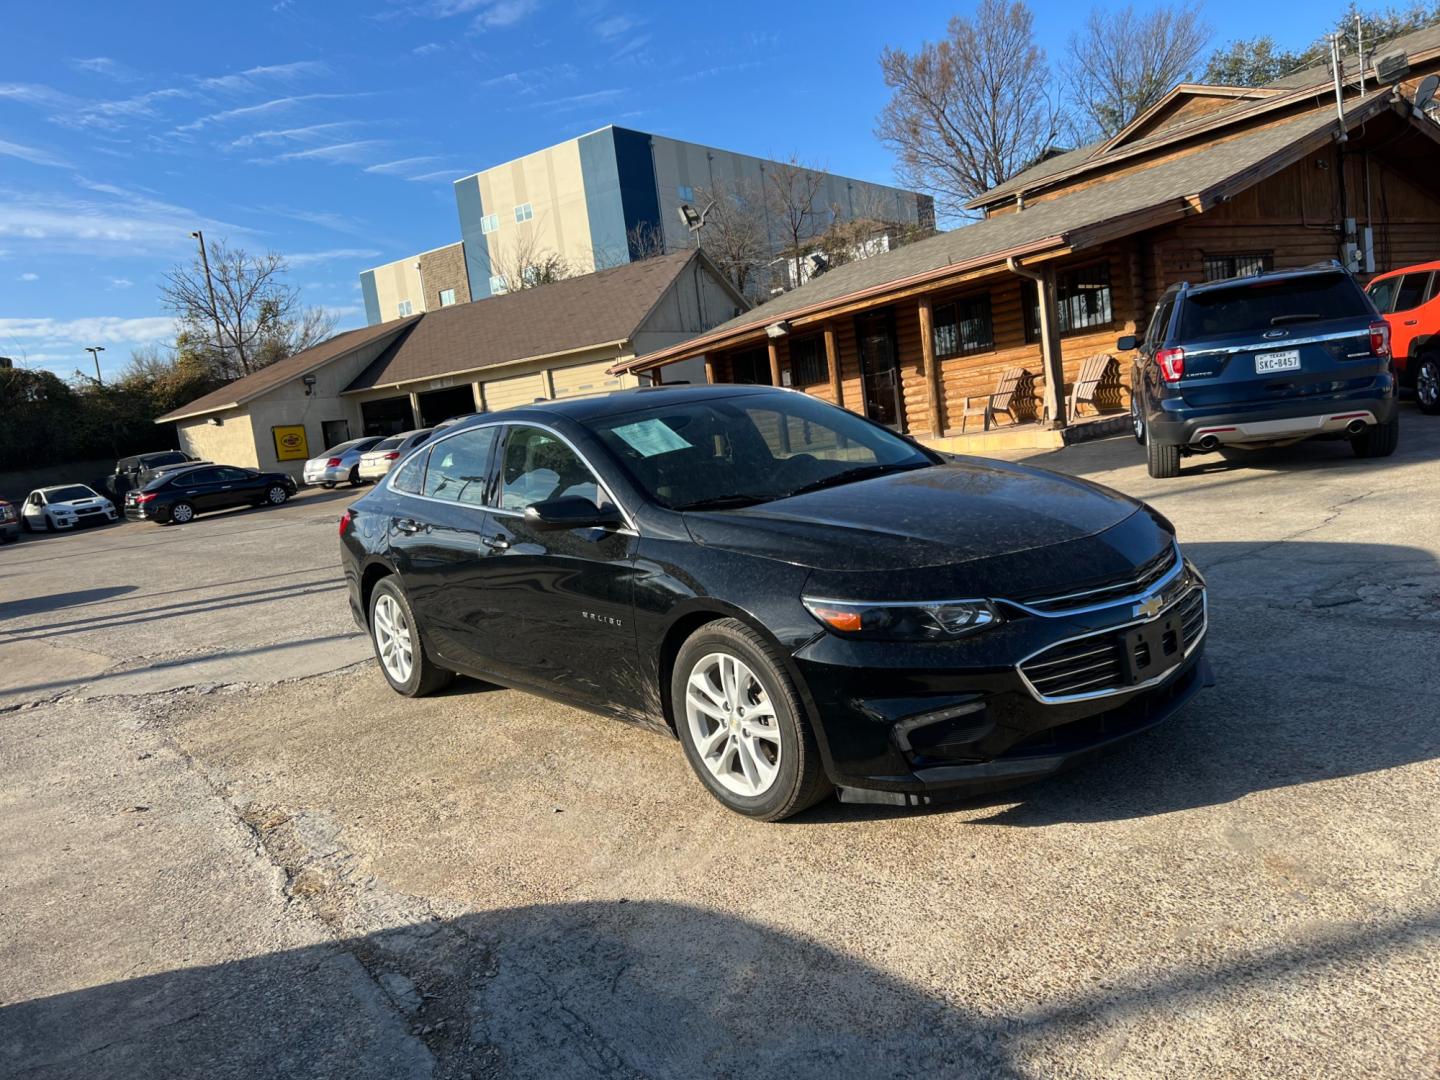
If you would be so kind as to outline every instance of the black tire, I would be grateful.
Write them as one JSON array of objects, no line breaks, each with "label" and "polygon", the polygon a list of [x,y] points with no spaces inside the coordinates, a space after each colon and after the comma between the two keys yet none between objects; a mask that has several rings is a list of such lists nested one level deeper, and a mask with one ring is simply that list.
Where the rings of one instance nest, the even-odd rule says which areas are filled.
[{"label": "black tire", "polygon": [[348,482],[351,487],[356,487],[361,486],[363,482],[359,475],[358,468],[358,464],[351,469],[348,479]]},{"label": "black tire", "polygon": [[266,490],[265,497],[265,502],[271,506],[279,506],[284,504],[289,499],[289,492],[282,484],[271,484]]},{"label": "black tire", "polygon": [[1397,416],[1386,423],[1374,425],[1365,429],[1362,433],[1351,438],[1351,445],[1356,456],[1362,458],[1381,458],[1391,456],[1398,446],[1399,430],[1400,424]]},{"label": "black tire", "polygon": [[1147,439],[1146,444],[1149,475],[1153,478],[1171,478],[1178,477],[1180,473],[1180,446],[1156,441],[1147,430]]},{"label": "black tire", "polygon": [[23,515],[20,516],[20,527],[23,532],[30,533],[34,531],[28,519]]},{"label": "black tire", "polygon": [[[382,675],[394,691],[408,697],[421,697],[437,692],[450,684],[455,678],[455,672],[437,666],[429,657],[413,610],[398,579],[393,576],[387,576],[376,583],[370,598],[367,626],[376,661]],[[376,607],[382,597],[389,597],[400,607],[413,639],[413,661],[409,677],[402,681],[394,677],[383,660],[376,632],[375,617]]]},{"label": "black tire", "polygon": [[329,490],[333,489],[337,486],[335,482],[325,482],[321,485],[324,489]]},{"label": "black tire", "polygon": [[[814,733],[778,650],[755,630],[736,619],[725,619],[702,626],[681,647],[672,672],[671,698],[676,730],[690,766],[713,796],[730,810],[762,821],[779,821],[803,811],[828,796],[833,791],[823,767]],[[725,788],[703,762],[687,717],[686,702],[688,681],[696,664],[715,652],[739,658],[751,671],[773,705],[780,742],[778,770],[768,789],[752,797]]]},{"label": "black tire", "polygon": [[194,520],[195,512],[193,505],[185,501],[175,503],[171,508],[170,517],[170,524],[187,524]]},{"label": "black tire", "polygon": [[1141,394],[1138,388],[1138,378],[1136,388],[1132,390],[1130,407],[1132,427],[1132,432],[1137,442],[1144,446],[1146,439],[1146,428]]},{"label": "black tire", "polygon": [[1420,356],[1415,375],[1415,384],[1417,405],[1421,412],[1430,415],[1440,414],[1440,357],[1433,353]]}]

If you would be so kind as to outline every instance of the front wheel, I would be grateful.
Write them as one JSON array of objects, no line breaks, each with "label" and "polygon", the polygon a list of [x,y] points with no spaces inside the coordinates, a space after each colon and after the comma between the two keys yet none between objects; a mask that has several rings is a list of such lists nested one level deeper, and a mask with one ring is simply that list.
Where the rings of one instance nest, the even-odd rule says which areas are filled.
[{"label": "front wheel", "polygon": [[266,502],[273,506],[277,506],[282,504],[288,500],[289,496],[287,489],[283,486],[278,484],[274,484],[269,487],[266,492]]},{"label": "front wheel", "polygon": [[409,697],[424,696],[443,688],[453,680],[455,673],[438,667],[428,658],[421,643],[418,625],[403,589],[393,577],[386,577],[376,584],[370,603],[370,626],[373,649],[383,675],[396,692]]},{"label": "front wheel", "polygon": [[1440,358],[1432,354],[1421,357],[1416,374],[1416,386],[1417,404],[1421,412],[1430,415],[1440,414]]},{"label": "front wheel", "polygon": [[1142,404],[1138,390],[1132,392],[1130,406],[1132,429],[1135,438],[1138,443],[1144,445],[1146,440],[1146,428]]},{"label": "front wheel", "polygon": [[1399,421],[1397,416],[1386,423],[1370,426],[1360,434],[1351,438],[1351,445],[1356,456],[1362,458],[1378,458],[1387,457],[1393,454],[1398,445]]},{"label": "front wheel", "polygon": [[713,796],[734,812],[765,821],[778,821],[800,812],[824,798],[832,790],[822,767],[815,737],[777,649],[752,628],[737,620],[727,619],[703,626],[681,648],[672,674],[671,699],[676,728],[689,764]]}]

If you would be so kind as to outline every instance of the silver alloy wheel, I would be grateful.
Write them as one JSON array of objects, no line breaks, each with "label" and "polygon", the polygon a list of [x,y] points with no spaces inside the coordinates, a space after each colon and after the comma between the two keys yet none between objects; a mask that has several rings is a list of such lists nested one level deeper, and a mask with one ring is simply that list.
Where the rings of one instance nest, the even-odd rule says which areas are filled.
[{"label": "silver alloy wheel", "polygon": [[413,641],[409,625],[401,606],[390,594],[382,594],[376,602],[373,617],[373,630],[378,653],[385,669],[395,681],[402,684],[408,682],[413,668]]},{"label": "silver alloy wheel", "polygon": [[172,510],[172,520],[178,523],[188,523],[193,517],[193,509],[187,504],[182,503],[175,506]]},{"label": "silver alloy wheel", "polygon": [[1131,418],[1135,438],[1142,443],[1145,441],[1145,423],[1141,411],[1138,396],[1132,392],[1131,399]]},{"label": "silver alloy wheel", "polygon": [[1420,402],[1428,408],[1434,408],[1440,400],[1440,364],[1432,360],[1427,360],[1422,362],[1417,373],[1416,384],[1417,396]]},{"label": "silver alloy wheel", "polygon": [[279,505],[285,502],[287,498],[287,493],[283,487],[276,485],[269,488],[267,492],[267,499],[273,505]]},{"label": "silver alloy wheel", "polygon": [[763,685],[743,661],[729,653],[716,652],[705,655],[694,665],[687,681],[685,715],[694,746],[708,771],[727,790],[745,797],[761,796],[770,789],[777,777],[783,749],[776,711]]}]

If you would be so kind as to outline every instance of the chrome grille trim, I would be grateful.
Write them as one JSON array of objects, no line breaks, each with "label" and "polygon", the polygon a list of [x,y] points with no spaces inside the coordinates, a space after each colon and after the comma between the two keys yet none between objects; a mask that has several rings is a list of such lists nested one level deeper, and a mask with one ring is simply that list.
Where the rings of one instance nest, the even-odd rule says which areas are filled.
[{"label": "chrome grille trim", "polygon": [[[1027,602],[1004,598],[998,601],[1033,615],[1049,618],[1068,617],[1137,602],[1168,585],[1184,570],[1185,562],[1177,544],[1173,544],[1164,555],[1164,563],[1155,558],[1134,577],[1095,588]],[[1097,601],[1084,603],[1084,598],[1117,593],[1121,595],[1111,595]],[[1071,600],[1082,601],[1078,606],[1053,607]],[[1158,573],[1151,566],[1156,563],[1165,568],[1164,572]]]}]

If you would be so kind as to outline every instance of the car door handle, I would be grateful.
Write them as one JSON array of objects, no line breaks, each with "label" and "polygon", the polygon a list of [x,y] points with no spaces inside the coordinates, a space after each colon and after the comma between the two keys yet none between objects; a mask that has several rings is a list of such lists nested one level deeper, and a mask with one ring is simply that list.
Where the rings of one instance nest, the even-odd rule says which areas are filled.
[{"label": "car door handle", "polygon": [[1403,324],[1407,326],[1411,326],[1418,325],[1419,319],[1412,319],[1410,320],[1405,320]]},{"label": "car door handle", "polygon": [[509,541],[499,536],[481,536],[481,543],[492,550],[497,551],[502,551],[508,549],[510,545]]},{"label": "car door handle", "polygon": [[397,530],[407,535],[413,535],[428,527],[412,519],[399,519],[395,521],[395,526]]},{"label": "car door handle", "polygon": [[232,485],[223,485],[221,489],[222,490],[231,490]]}]

